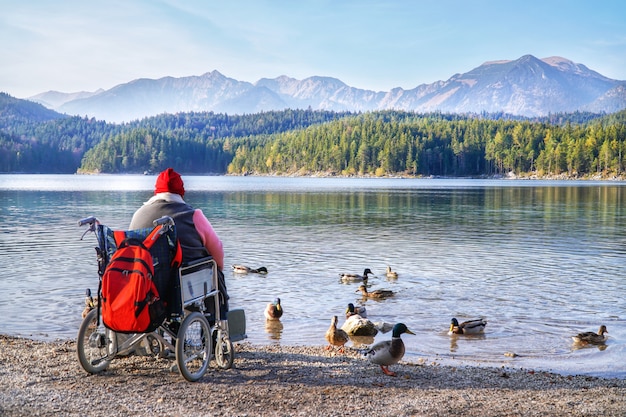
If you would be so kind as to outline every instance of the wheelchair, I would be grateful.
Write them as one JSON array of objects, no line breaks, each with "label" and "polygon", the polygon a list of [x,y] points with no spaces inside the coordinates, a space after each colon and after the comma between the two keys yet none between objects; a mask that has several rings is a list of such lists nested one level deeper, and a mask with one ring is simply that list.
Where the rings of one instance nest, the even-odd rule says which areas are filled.
[{"label": "wheelchair", "polygon": [[[217,265],[210,256],[175,268],[170,267],[172,259],[179,248],[173,219],[166,216],[152,222],[159,229],[159,237],[150,250],[154,263],[155,273],[153,279],[166,307],[165,318],[156,329],[147,333],[118,333],[104,325],[97,300],[91,302],[93,307],[85,316],[79,328],[77,339],[77,352],[80,366],[91,375],[105,371],[113,359],[129,355],[139,350],[159,358],[171,358],[174,354],[179,374],[187,380],[193,382],[202,378],[209,366],[213,355],[218,368],[227,369],[232,368],[234,357],[233,342],[230,337],[228,322],[222,316]],[[98,293],[99,297],[104,272],[111,257],[117,248],[115,235],[122,233],[125,237],[143,239],[154,229],[123,231],[113,230],[102,224],[93,216],[78,221],[79,226],[89,225],[80,240],[89,232],[95,233],[98,243],[96,250],[100,283]],[[89,288],[86,295],[91,299]],[[237,314],[244,314],[242,309]]]}]

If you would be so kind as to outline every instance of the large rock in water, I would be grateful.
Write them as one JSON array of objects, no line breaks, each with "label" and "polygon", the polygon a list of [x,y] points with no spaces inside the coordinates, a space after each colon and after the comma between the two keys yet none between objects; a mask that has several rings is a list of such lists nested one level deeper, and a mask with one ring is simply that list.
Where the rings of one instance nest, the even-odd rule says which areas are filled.
[{"label": "large rock in water", "polygon": [[355,336],[374,336],[378,333],[378,329],[376,327],[373,322],[358,315],[352,315],[347,319],[341,327],[348,335]]}]

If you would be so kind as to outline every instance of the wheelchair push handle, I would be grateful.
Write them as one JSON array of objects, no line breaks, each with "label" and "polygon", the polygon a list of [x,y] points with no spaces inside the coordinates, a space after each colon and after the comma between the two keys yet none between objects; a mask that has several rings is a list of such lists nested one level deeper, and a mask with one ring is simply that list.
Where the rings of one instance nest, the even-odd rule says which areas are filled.
[{"label": "wheelchair push handle", "polygon": [[166,225],[170,226],[174,225],[174,221],[171,217],[167,216],[163,216],[163,217],[157,219],[153,221],[153,225],[155,226],[159,226]]},{"label": "wheelchair push handle", "polygon": [[91,225],[95,223],[99,223],[97,218],[95,216],[92,216],[85,218],[78,221],[78,226],[84,226],[85,224],[89,224]]},{"label": "wheelchair push handle", "polygon": [[83,233],[80,239],[81,240],[83,240],[85,236],[86,235],[90,232],[95,232],[96,228],[96,226],[100,223],[96,217],[95,216],[92,216],[85,218],[78,221],[78,225],[80,226],[89,225],[88,229]]}]

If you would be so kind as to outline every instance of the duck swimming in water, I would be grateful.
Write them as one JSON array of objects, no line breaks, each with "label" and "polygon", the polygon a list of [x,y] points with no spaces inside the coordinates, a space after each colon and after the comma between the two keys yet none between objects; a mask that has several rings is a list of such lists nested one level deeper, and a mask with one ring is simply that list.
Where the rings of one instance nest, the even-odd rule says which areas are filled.
[{"label": "duck swimming in water", "polygon": [[85,294],[86,294],[85,303],[85,307],[82,313],[82,317],[85,318],[89,312],[98,306],[98,298],[96,297],[92,297],[91,289],[87,288]]},{"label": "duck swimming in water", "polygon": [[283,316],[283,311],[280,298],[275,298],[273,302],[267,304],[264,314],[267,320],[278,320]]},{"label": "duck swimming in water", "polygon": [[459,324],[458,320],[455,318],[451,318],[451,323],[448,334],[450,335],[455,334],[477,334],[483,332],[487,323],[486,320],[480,319],[471,320],[463,322]]},{"label": "duck swimming in water", "polygon": [[267,274],[268,272],[267,268],[263,266],[256,269],[252,268],[242,265],[233,265],[232,267],[234,273],[241,274],[255,273],[262,274]]},{"label": "duck swimming in water", "polygon": [[381,299],[389,297],[394,296],[395,293],[391,290],[379,289],[372,291],[368,291],[366,286],[361,284],[356,292],[361,292],[363,296],[364,297],[368,298]]},{"label": "duck swimming in water", "polygon": [[364,306],[354,306],[354,304],[353,303],[349,303],[346,310],[345,315],[346,315],[346,319],[350,317],[350,316],[357,315],[361,316],[363,318],[367,318],[367,314],[366,309]]},{"label": "duck swimming in water", "polygon": [[343,282],[354,282],[367,281],[368,279],[368,275],[373,273],[369,268],[365,268],[367,269],[364,269],[363,275],[355,274],[341,273],[339,274],[340,278]]},{"label": "duck swimming in water", "polygon": [[388,369],[388,366],[398,363],[403,358],[405,351],[405,345],[401,338],[401,334],[405,333],[410,334],[416,334],[408,329],[406,325],[402,323],[397,323],[393,328],[392,339],[378,343],[373,346],[363,354],[369,359],[369,361],[380,366],[384,374],[391,376],[395,376],[396,374]]},{"label": "duck swimming in water", "polygon": [[392,270],[390,266],[387,266],[386,275],[387,278],[390,279],[397,279],[398,277],[398,273]]},{"label": "duck swimming in water", "polygon": [[591,332],[584,332],[572,337],[575,343],[582,345],[586,345],[590,344],[599,345],[604,344],[609,337],[604,335],[609,333],[605,325],[601,325],[597,333]]},{"label": "duck swimming in water", "polygon": [[344,330],[337,328],[338,316],[333,316],[330,326],[325,335],[325,339],[328,341],[329,345],[326,349],[328,350],[335,347],[339,347],[339,352],[344,352],[344,345],[348,342],[349,338],[348,334]]}]

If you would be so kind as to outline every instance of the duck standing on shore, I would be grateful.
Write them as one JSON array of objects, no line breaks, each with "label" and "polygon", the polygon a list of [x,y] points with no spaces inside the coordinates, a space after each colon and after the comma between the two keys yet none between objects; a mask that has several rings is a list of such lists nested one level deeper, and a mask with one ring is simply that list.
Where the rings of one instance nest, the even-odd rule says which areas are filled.
[{"label": "duck standing on shore", "polygon": [[344,353],[344,345],[348,342],[349,338],[347,333],[343,330],[337,327],[338,317],[334,315],[331,320],[331,324],[325,335],[325,339],[328,341],[329,345],[326,349],[329,350],[335,347],[339,347],[339,352]]},{"label": "duck standing on shore", "polygon": [[477,334],[483,332],[487,323],[485,319],[478,319],[466,321],[459,324],[458,320],[456,318],[452,318],[448,334],[450,335],[457,334]]},{"label": "duck standing on shore", "polygon": [[393,328],[391,340],[381,342],[374,345],[367,351],[363,354],[369,359],[369,361],[380,366],[384,374],[391,376],[396,376],[395,372],[389,371],[388,366],[398,363],[403,358],[405,351],[405,345],[401,338],[401,334],[405,333],[414,335],[414,333],[408,329],[406,325],[402,323],[397,323]]},{"label": "duck standing on shore", "polygon": [[367,281],[368,279],[368,275],[373,273],[369,268],[365,268],[367,269],[364,269],[363,275],[356,274],[342,273],[339,274],[341,281],[346,282],[356,282]]},{"label": "duck standing on shore", "polygon": [[590,344],[599,345],[604,344],[609,337],[604,335],[609,333],[605,325],[601,325],[597,333],[591,332],[584,332],[572,337],[575,343],[582,345],[586,345]]},{"label": "duck standing on shore", "polygon": [[264,312],[264,314],[267,320],[278,320],[282,317],[283,313],[283,309],[281,305],[281,300],[277,296],[272,303],[268,303]]}]

